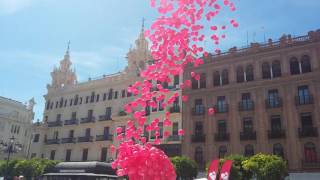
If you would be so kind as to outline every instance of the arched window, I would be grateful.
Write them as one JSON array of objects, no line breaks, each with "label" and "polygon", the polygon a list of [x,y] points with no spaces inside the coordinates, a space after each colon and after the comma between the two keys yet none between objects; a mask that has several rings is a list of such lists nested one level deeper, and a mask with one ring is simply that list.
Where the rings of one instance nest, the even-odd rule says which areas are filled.
[{"label": "arched window", "polygon": [[108,100],[111,100],[113,96],[113,90],[112,87],[109,91],[108,96]]},{"label": "arched window", "polygon": [[254,149],[252,145],[249,144],[245,146],[245,149],[244,156],[249,157],[254,155]]},{"label": "arched window", "polygon": [[244,72],[242,67],[240,66],[236,68],[238,69],[236,70],[237,72],[237,82],[239,83],[244,82]]},{"label": "arched window", "polygon": [[302,73],[312,72],[311,71],[310,57],[307,55],[303,55],[301,59],[301,69]]},{"label": "arched window", "polygon": [[248,82],[249,81],[253,81],[254,79],[253,66],[252,65],[248,65],[246,68],[246,81]]},{"label": "arched window", "polygon": [[282,158],[284,158],[284,153],[282,145],[279,143],[275,144],[273,146],[273,154],[278,156]]},{"label": "arched window", "polygon": [[281,77],[281,66],[279,61],[277,60],[276,60],[272,62],[272,70],[273,78],[280,77]]},{"label": "arched window", "polygon": [[226,69],[222,71],[222,85],[225,85],[229,83],[228,74],[228,69],[227,71]]},{"label": "arched window", "polygon": [[271,78],[271,74],[270,67],[269,63],[265,62],[262,64],[262,78],[265,79],[270,79]]},{"label": "arched window", "polygon": [[300,73],[299,63],[297,58],[296,57],[292,57],[290,60],[290,69],[291,75],[295,75]]},{"label": "arched window", "polygon": [[213,78],[213,85],[216,86],[220,86],[220,74],[217,70],[215,73],[214,71]]},{"label": "arched window", "polygon": [[198,89],[198,81],[193,78],[191,78],[192,85],[192,89]]},{"label": "arched window", "polygon": [[305,158],[305,162],[311,163],[313,162],[317,162],[317,156],[315,144],[311,142],[309,142],[305,144],[304,147]]},{"label": "arched window", "polygon": [[206,73],[201,73],[200,76],[200,88],[206,88]]},{"label": "arched window", "polygon": [[224,158],[227,152],[227,147],[225,146],[220,146],[219,149],[219,158]]},{"label": "arched window", "polygon": [[203,152],[201,147],[196,147],[195,152],[195,160],[198,164],[202,164],[203,162]]}]

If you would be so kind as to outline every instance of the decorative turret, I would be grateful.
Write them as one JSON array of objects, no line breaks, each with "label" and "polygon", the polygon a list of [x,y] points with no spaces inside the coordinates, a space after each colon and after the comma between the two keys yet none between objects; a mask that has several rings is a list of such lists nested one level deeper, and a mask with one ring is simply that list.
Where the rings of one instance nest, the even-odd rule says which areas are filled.
[{"label": "decorative turret", "polygon": [[138,38],[135,42],[135,46],[134,48],[130,48],[128,53],[127,54],[128,65],[128,69],[130,73],[135,73],[139,74],[139,71],[143,69],[144,69],[145,65],[147,62],[147,61],[152,59],[148,46],[148,42],[145,37],[144,34],[144,20],[143,18],[141,31]]},{"label": "decorative turret", "polygon": [[72,70],[71,67],[72,64],[70,60],[70,53],[69,55],[70,47],[70,42],[69,40],[67,50],[64,56],[64,60],[63,58],[60,62],[60,67],[58,68],[55,67],[53,71],[52,73],[51,71],[52,82],[50,86],[49,84],[49,87],[54,88],[59,88],[70,85],[73,85],[77,83],[77,78],[75,72],[75,70]]}]

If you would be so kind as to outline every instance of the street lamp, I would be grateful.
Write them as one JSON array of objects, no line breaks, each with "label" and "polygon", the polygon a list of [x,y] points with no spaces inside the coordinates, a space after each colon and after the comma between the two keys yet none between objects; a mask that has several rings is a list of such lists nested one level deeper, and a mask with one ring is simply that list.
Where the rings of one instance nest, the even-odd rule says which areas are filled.
[{"label": "street lamp", "polygon": [[8,153],[6,165],[6,169],[5,173],[4,180],[7,180],[8,172],[9,168],[8,165],[10,158],[11,153],[15,153],[21,151],[22,149],[22,148],[21,144],[17,144],[17,142],[15,145],[14,141],[15,139],[13,135],[9,140],[9,142],[7,143],[1,142],[0,145],[0,149],[3,151]]}]

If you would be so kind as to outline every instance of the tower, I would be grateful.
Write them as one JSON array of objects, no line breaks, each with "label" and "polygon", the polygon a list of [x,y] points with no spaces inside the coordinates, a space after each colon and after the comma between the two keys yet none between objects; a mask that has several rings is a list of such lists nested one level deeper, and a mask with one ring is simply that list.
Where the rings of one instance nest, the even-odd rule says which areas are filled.
[{"label": "tower", "polygon": [[72,85],[76,84],[77,80],[76,74],[75,73],[71,68],[72,63],[71,63],[70,59],[70,55],[69,50],[70,52],[70,42],[69,40],[67,49],[63,59],[60,61],[60,65],[59,68],[54,68],[53,72],[51,72],[52,82],[50,86],[49,84],[49,87],[54,88],[60,88],[65,86]]}]

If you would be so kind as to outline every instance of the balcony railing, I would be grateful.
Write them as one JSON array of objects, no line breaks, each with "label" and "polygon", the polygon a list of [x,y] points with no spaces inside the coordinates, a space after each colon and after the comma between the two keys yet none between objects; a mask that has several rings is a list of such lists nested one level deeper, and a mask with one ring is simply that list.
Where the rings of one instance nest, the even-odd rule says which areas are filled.
[{"label": "balcony railing", "polygon": [[86,136],[82,137],[78,137],[78,142],[92,142],[93,140],[93,136]]},{"label": "balcony railing", "polygon": [[308,161],[302,160],[302,167],[306,169],[314,169],[312,168],[319,169],[320,167],[320,160]]},{"label": "balcony railing", "polygon": [[197,105],[196,107],[192,108],[192,115],[199,116],[200,115],[204,115],[205,113],[205,107],[202,105]]},{"label": "balcony railing", "polygon": [[180,141],[181,140],[181,136],[177,135],[170,135],[167,139],[167,141]]},{"label": "balcony railing", "polygon": [[195,135],[191,135],[191,138],[192,142],[205,142],[205,135],[203,134],[197,134]]},{"label": "balcony railing", "polygon": [[111,115],[100,115],[99,117],[99,121],[105,121],[112,120]]},{"label": "balcony railing", "polygon": [[226,132],[222,133],[215,133],[214,137],[215,141],[220,142],[225,141],[229,141],[230,135],[229,137],[229,133],[224,133]]},{"label": "balcony railing", "polygon": [[124,111],[120,111],[118,115],[121,116],[126,116],[128,114]]},{"label": "balcony railing", "polygon": [[64,125],[69,125],[78,124],[78,119],[72,119],[70,120],[66,120],[64,121]]},{"label": "balcony railing", "polygon": [[272,130],[268,130],[268,138],[270,139],[274,139],[285,138],[285,130],[281,129],[276,129]]},{"label": "balcony railing", "polygon": [[93,116],[91,117],[81,118],[81,122],[79,123],[91,123],[95,122],[95,117]]},{"label": "balcony railing", "polygon": [[76,138],[74,137],[70,137],[66,138],[62,138],[61,141],[62,144],[69,143],[76,143]]},{"label": "balcony railing", "polygon": [[109,134],[110,135],[96,135],[96,141],[112,141],[113,139],[113,135]]},{"label": "balcony railing", "polygon": [[172,107],[170,107],[170,113],[179,113],[180,111],[180,106],[176,105]]},{"label": "balcony railing", "polygon": [[60,143],[60,139],[48,139],[44,142],[48,145],[53,144],[59,144]]},{"label": "balcony railing", "polygon": [[282,99],[280,97],[276,97],[274,98],[270,98],[266,99],[266,108],[270,109],[271,108],[278,108],[282,107]]},{"label": "balcony railing", "polygon": [[256,140],[256,131],[243,131],[245,132],[240,132],[240,140]]},{"label": "balcony railing", "polygon": [[239,111],[252,111],[254,108],[254,101],[252,100],[243,100],[239,102]]},{"label": "balcony railing", "polygon": [[49,122],[48,123],[48,127],[53,127],[62,126],[62,121],[58,120],[57,121]]},{"label": "balcony railing", "polygon": [[295,101],[297,106],[301,105],[305,105],[312,104],[314,103],[313,96],[311,95],[305,95],[303,96],[297,96],[295,97]]},{"label": "balcony railing", "polygon": [[304,128],[299,128],[298,130],[299,136],[300,138],[313,137],[318,137],[318,131],[316,127],[302,127]]},{"label": "balcony railing", "polygon": [[218,104],[214,106],[215,110],[215,113],[227,113],[228,111],[228,104],[224,103],[225,104]]}]

